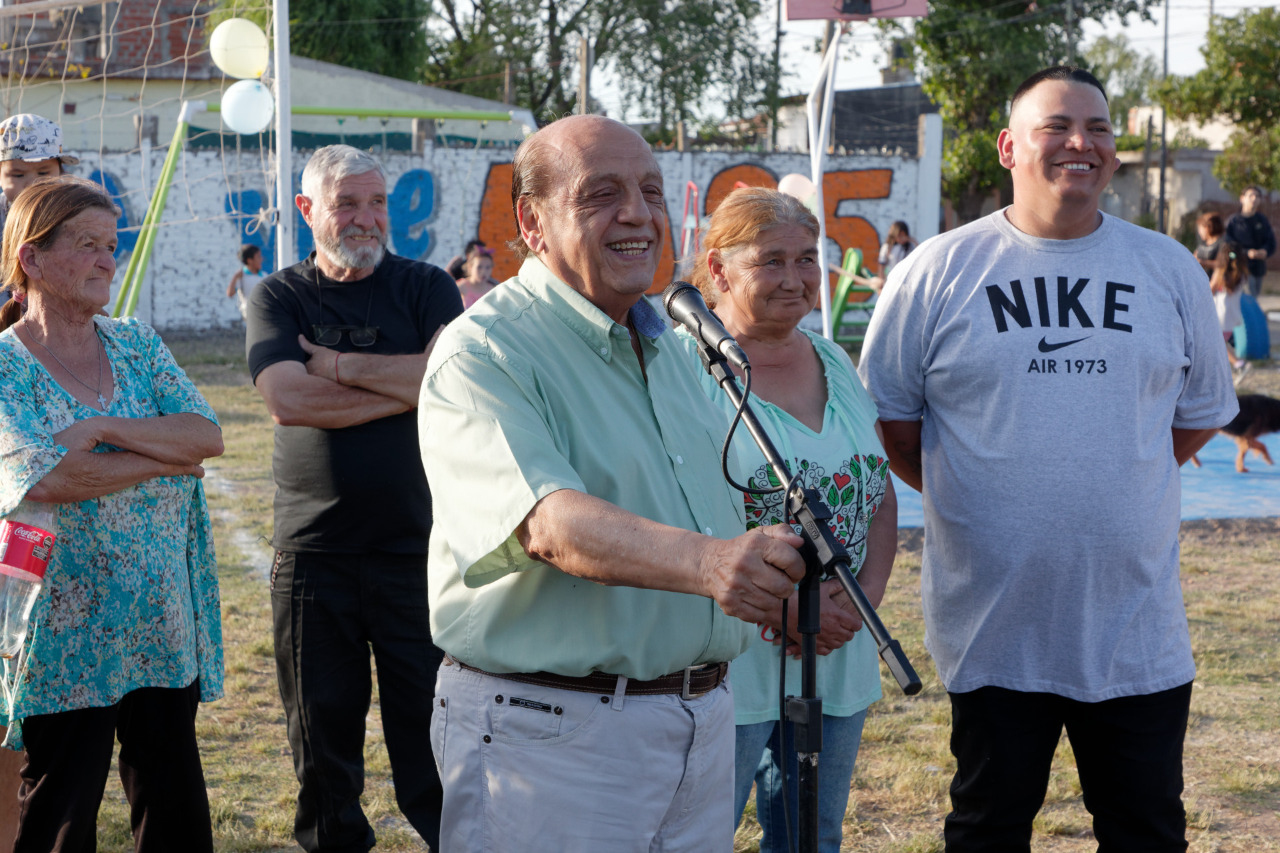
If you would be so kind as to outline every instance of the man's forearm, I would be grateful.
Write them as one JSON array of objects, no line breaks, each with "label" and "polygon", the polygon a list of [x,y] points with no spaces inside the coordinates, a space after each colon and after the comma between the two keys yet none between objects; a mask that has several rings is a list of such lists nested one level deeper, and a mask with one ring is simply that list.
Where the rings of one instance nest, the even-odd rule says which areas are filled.
[{"label": "man's forearm", "polygon": [[276,424],[283,426],[303,426],[332,429],[349,427],[409,411],[414,407],[399,399],[358,388],[346,386],[320,376],[309,374],[302,362],[286,361],[270,365],[257,376],[256,383]]},{"label": "man's forearm", "polygon": [[886,451],[889,455],[891,471],[901,480],[918,491],[923,491],[922,459],[921,437],[922,421],[888,421],[880,420],[880,424],[885,438],[884,444]]},{"label": "man's forearm", "polygon": [[412,407],[416,407],[427,362],[427,355],[423,353],[402,355],[380,355],[360,353],[342,353],[335,361],[335,379],[345,386],[359,388],[385,396],[394,398]]},{"label": "man's forearm", "polygon": [[1213,436],[1218,431],[1213,429],[1200,430],[1172,428],[1172,437],[1174,454],[1177,464],[1181,466],[1200,450]]}]

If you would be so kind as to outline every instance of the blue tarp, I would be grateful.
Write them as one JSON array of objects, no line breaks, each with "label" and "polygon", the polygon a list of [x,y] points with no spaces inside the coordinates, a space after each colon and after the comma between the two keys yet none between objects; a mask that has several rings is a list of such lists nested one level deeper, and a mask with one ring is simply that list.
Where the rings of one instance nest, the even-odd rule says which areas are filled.
[{"label": "blue tarp", "polygon": [[[1251,452],[1246,459],[1247,473],[1242,474],[1235,471],[1237,444],[1219,433],[1197,455],[1203,466],[1196,469],[1190,462],[1182,467],[1182,520],[1271,517],[1280,516],[1280,467],[1267,465],[1257,454]],[[899,481],[895,481],[899,507],[899,526],[907,528],[924,526],[921,494]],[[1280,455],[1280,440],[1273,436],[1270,446],[1274,457]]]}]

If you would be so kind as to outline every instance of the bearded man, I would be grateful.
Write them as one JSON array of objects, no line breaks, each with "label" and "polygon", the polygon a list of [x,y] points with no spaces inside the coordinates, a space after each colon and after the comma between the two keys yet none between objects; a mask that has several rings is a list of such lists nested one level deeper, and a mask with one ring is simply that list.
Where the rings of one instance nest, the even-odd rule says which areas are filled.
[{"label": "bearded man", "polygon": [[248,366],[275,422],[273,476],[276,483],[271,590],[277,672],[299,787],[295,827],[297,842],[307,851],[368,851],[376,836],[361,810],[365,722],[371,699],[370,649],[376,659],[383,727],[399,808],[432,850],[438,846],[442,791],[428,739],[435,675],[443,655],[430,638],[427,592],[427,546],[432,517],[430,495],[419,455],[415,409],[426,362],[439,330],[463,310],[458,288],[444,270],[389,253],[386,175],[376,158],[349,146],[333,145],[317,150],[304,170],[296,204],[313,233],[316,249],[308,258],[263,280],[253,292],[247,324]]}]

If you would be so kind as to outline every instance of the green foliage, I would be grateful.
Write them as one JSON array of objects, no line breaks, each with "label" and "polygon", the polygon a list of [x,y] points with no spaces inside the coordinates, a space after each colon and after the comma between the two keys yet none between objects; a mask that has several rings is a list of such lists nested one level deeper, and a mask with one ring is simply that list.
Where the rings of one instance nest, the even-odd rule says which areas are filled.
[{"label": "green foliage", "polygon": [[1202,52],[1206,67],[1190,77],[1172,77],[1156,89],[1156,99],[1173,117],[1206,120],[1221,118],[1240,126],[1244,131],[1261,131],[1280,122],[1280,87],[1276,84],[1280,71],[1280,9],[1264,8],[1255,12],[1245,11],[1233,18],[1214,16]]},{"label": "green foliage", "polygon": [[1238,130],[1234,132],[1221,154],[1215,161],[1212,167],[1213,174],[1224,188],[1232,194],[1239,195],[1247,187],[1255,184],[1267,189],[1280,188],[1280,127],[1273,126],[1257,132]]},{"label": "green foliage", "polygon": [[[577,96],[580,39],[587,38],[591,45],[595,69],[616,71],[627,106],[660,121],[660,137],[670,136],[678,119],[696,123],[711,116],[740,115],[759,104],[770,69],[750,23],[761,9],[757,0],[469,0],[440,0],[428,34],[429,59],[423,72],[426,82],[489,98],[502,99],[505,68],[511,67],[513,101],[529,107],[542,122],[573,111]],[[707,104],[707,94],[714,90],[719,98],[714,105]]]},{"label": "green foliage", "polygon": [[1123,32],[1113,36],[1103,35],[1096,39],[1084,52],[1084,63],[1103,84],[1108,94],[1113,124],[1119,132],[1126,129],[1130,109],[1148,102],[1148,90],[1151,85],[1159,81],[1161,74],[1160,64],[1152,56],[1134,51]]},{"label": "green foliage", "polygon": [[1006,103],[1022,80],[1044,67],[1067,62],[1082,22],[1137,14],[1145,17],[1158,0],[1072,0],[1072,27],[1067,26],[1067,0],[1043,0],[1033,3],[1004,0],[930,0],[928,16],[915,22],[913,32],[906,32],[906,25],[897,20],[881,27],[888,39],[901,38],[910,47],[926,93],[934,100],[949,131],[943,167],[944,196],[951,201],[964,221],[975,217],[985,196],[1003,185],[1008,175],[995,158],[994,141],[1006,121]]},{"label": "green foliage", "polygon": [[662,131],[670,132],[676,121],[694,121],[707,114],[706,94],[714,89],[717,99],[715,107],[719,116],[743,116],[759,105],[772,68],[772,59],[761,50],[751,22],[760,12],[759,0],[639,0],[630,4],[637,12],[618,41],[613,63],[628,107],[656,118]]},{"label": "green foliage", "polygon": [[1246,10],[1236,17],[1214,17],[1202,53],[1207,67],[1189,77],[1173,77],[1155,89],[1155,98],[1173,117],[1206,121],[1220,118],[1237,126],[1221,157],[1214,163],[1213,172],[1223,186],[1234,193],[1253,183],[1268,189],[1280,189],[1280,139],[1275,128],[1280,119],[1280,86],[1276,85],[1280,70],[1280,10],[1266,7],[1255,12]]},{"label": "green foliage", "polygon": [[[430,7],[430,0],[290,0],[290,47],[293,54],[406,80],[417,80],[426,57],[426,34],[423,26]],[[211,24],[232,16],[245,17],[266,28],[269,24],[270,3],[265,1],[221,0],[211,18]]]}]

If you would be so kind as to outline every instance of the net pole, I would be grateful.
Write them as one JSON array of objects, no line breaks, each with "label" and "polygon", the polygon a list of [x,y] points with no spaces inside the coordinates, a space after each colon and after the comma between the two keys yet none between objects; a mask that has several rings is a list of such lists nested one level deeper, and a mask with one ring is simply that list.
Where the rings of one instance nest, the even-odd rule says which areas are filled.
[{"label": "net pole", "polygon": [[297,262],[294,232],[292,178],[292,152],[289,8],[289,0],[273,0],[273,14],[276,111],[276,270],[283,269]]}]

